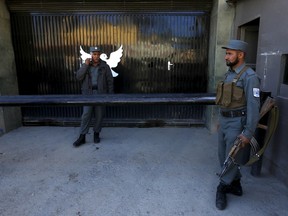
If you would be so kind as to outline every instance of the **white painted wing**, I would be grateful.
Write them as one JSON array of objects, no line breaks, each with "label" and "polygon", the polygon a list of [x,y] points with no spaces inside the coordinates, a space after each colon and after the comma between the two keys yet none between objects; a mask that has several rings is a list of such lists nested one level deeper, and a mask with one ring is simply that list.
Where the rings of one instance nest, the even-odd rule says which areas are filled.
[{"label": "white painted wing", "polygon": [[[82,62],[83,63],[85,63],[85,60],[88,58],[92,58],[90,54],[85,52],[80,45],[80,51]],[[109,66],[111,70],[113,77],[119,76],[117,75],[119,74],[115,72],[115,70],[114,72],[110,66]],[[102,53],[100,57],[102,57],[101,59],[105,61],[107,60],[107,56],[106,53],[104,58],[103,59],[103,55]]]},{"label": "white painted wing", "polygon": [[122,44],[119,49],[115,51],[110,54],[109,59],[106,60],[106,63],[111,67],[109,68],[113,68],[117,66],[120,61],[123,54],[123,51]]},{"label": "white painted wing", "polygon": [[120,61],[123,54],[123,51],[122,44],[119,49],[111,53],[109,59],[108,58],[106,54],[104,53],[103,52],[100,56],[101,60],[105,61],[107,63],[111,70],[113,77],[119,76],[117,75],[119,74],[115,72],[112,68],[117,67],[117,66]]},{"label": "white painted wing", "polygon": [[118,72],[117,74],[114,70],[113,71],[110,67],[112,74],[113,77],[117,77],[118,76]]},{"label": "white painted wing", "polygon": [[87,58],[91,58],[91,55],[88,53],[87,53],[83,50],[81,46],[80,47],[80,51],[82,62],[83,64]]}]

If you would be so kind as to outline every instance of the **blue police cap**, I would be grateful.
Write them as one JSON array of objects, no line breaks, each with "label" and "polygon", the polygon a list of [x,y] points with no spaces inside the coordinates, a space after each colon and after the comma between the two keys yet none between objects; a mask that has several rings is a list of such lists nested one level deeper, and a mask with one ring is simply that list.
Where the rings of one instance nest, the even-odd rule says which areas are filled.
[{"label": "blue police cap", "polygon": [[90,47],[90,52],[101,52],[101,49],[99,47],[95,46],[96,47]]},{"label": "blue police cap", "polygon": [[224,49],[238,50],[240,51],[247,52],[248,47],[248,43],[245,42],[241,40],[230,40],[227,46],[221,47]]}]

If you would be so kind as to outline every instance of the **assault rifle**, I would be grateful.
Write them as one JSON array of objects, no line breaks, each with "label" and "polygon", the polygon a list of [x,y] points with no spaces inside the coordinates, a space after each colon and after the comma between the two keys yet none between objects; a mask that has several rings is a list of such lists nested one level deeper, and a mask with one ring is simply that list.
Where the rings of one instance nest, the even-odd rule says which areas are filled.
[{"label": "assault rifle", "polygon": [[[223,165],[222,171],[217,174],[220,178],[229,170],[235,165],[239,167],[241,165],[249,166],[259,160],[261,156],[265,151],[268,145],[270,140],[276,129],[278,121],[279,115],[279,111],[276,105],[276,101],[271,97],[267,97],[267,98],[261,108],[260,113],[260,119],[268,113],[269,113],[269,119],[267,125],[260,124],[256,127],[266,130],[266,133],[264,141],[264,144],[261,148],[260,146],[255,138],[253,136],[248,145],[243,144],[241,140],[237,137],[234,142],[232,147]],[[245,161],[239,157],[239,151],[246,151],[250,145],[250,155],[249,159]]]}]

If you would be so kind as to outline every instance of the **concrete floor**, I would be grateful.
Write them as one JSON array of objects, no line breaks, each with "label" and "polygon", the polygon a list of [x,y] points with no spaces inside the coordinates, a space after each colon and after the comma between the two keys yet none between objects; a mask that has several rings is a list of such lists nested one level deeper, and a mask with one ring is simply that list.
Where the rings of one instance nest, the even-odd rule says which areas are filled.
[{"label": "concrete floor", "polygon": [[87,144],[75,149],[71,144],[78,136],[78,128],[70,127],[22,127],[0,137],[0,216],[9,216],[97,216],[172,216],[217,215],[226,216],[230,215],[277,216],[288,215],[288,188],[283,184],[263,170],[261,177],[254,177],[250,175],[250,168],[243,168],[242,184],[244,192],[242,197],[228,195],[228,207],[223,211],[217,210],[215,206],[215,196],[218,179],[215,173],[219,171],[219,166],[217,158],[217,134],[210,134],[207,128],[103,128],[101,144],[92,144],[92,133],[87,136]]}]

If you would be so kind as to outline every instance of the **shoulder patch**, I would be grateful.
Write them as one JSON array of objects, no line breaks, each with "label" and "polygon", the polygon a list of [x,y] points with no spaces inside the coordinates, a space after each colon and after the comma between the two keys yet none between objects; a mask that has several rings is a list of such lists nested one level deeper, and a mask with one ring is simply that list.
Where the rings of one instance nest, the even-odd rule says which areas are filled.
[{"label": "shoulder patch", "polygon": [[258,88],[253,88],[253,96],[258,98],[259,96],[260,98],[260,89]]}]

